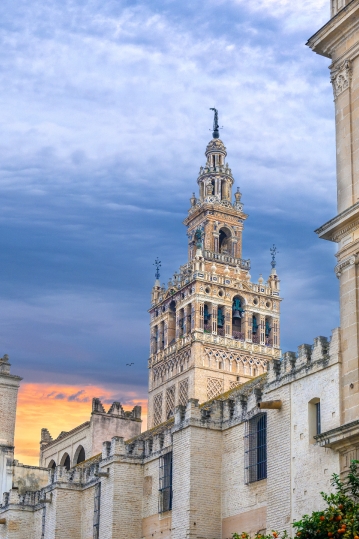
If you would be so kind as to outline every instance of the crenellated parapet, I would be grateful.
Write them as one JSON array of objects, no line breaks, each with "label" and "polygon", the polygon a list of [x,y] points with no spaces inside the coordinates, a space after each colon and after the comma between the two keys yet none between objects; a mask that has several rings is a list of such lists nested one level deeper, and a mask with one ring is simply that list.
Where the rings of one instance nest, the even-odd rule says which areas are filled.
[{"label": "crenellated parapet", "polygon": [[299,345],[297,353],[290,351],[284,353],[282,360],[274,360],[268,363],[268,374],[267,383],[278,385],[294,380],[292,379],[302,377],[326,367],[340,362],[340,353],[339,328],[335,328],[332,332],[330,340],[325,337],[321,336],[315,338],[313,345],[305,344]]}]

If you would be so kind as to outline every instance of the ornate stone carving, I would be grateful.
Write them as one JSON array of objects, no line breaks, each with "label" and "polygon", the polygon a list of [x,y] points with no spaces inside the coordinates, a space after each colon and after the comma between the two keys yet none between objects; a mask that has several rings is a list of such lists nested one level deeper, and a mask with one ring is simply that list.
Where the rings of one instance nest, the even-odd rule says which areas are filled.
[{"label": "ornate stone carving", "polygon": [[337,277],[338,278],[340,277],[344,269],[345,269],[353,265],[358,263],[358,259],[357,254],[356,254],[349,257],[335,266],[334,270]]},{"label": "ornate stone carving", "polygon": [[180,382],[179,385],[179,404],[183,406],[186,406],[188,399],[189,380],[190,379],[186,378]]},{"label": "ornate stone carving", "polygon": [[344,91],[349,88],[352,76],[352,71],[351,64],[350,60],[345,60],[340,66],[332,71],[331,76],[331,82],[333,86],[334,100]]},{"label": "ornate stone carving", "polygon": [[210,400],[214,398],[223,392],[223,385],[224,383],[222,379],[216,378],[209,378],[211,377],[207,378],[207,399]]}]

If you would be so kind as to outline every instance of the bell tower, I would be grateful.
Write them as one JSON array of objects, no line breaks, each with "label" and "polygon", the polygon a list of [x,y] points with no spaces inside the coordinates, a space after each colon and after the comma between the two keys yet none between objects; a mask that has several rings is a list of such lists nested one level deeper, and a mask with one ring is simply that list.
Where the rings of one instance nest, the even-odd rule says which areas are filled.
[{"label": "bell tower", "polygon": [[151,345],[149,363],[149,396],[148,427],[153,427],[171,417],[177,404],[186,404],[189,397],[205,402],[231,389],[264,372],[269,359],[280,357],[280,336],[279,315],[280,311],[279,282],[275,267],[275,249],[273,253],[271,273],[266,283],[261,275],[257,283],[251,283],[250,261],[242,258],[242,236],[244,221],[248,218],[244,212],[239,189],[232,195],[234,180],[231,169],[226,161],[227,151],[219,137],[218,110],[212,109],[214,113],[213,137],[205,150],[206,162],[200,169],[197,180],[198,196],[194,193],[190,200],[191,205],[184,223],[187,229],[188,245],[188,260],[169,281],[167,286],[160,284],[159,277],[160,262],[156,259],[156,281],[152,290],[151,321]]}]

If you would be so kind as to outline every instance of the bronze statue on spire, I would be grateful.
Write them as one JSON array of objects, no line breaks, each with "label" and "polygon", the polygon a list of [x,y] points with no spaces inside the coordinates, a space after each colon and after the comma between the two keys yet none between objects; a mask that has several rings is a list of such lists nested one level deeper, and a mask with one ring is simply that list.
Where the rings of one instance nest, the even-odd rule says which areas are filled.
[{"label": "bronze statue on spire", "polygon": [[219,137],[219,133],[218,114],[218,110],[215,108],[210,108],[210,110],[214,111],[213,131],[212,136],[213,134],[213,138],[218,139]]}]

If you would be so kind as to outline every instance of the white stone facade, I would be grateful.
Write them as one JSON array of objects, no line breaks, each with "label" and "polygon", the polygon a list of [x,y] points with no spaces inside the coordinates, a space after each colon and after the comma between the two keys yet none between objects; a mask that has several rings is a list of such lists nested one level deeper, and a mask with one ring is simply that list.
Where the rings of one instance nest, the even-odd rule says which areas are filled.
[{"label": "white stone facade", "polygon": [[[293,520],[321,504],[320,490],[330,491],[330,477],[333,472],[339,473],[339,453],[319,446],[311,434],[310,402],[320,400],[322,428],[331,429],[338,425],[340,398],[338,382],[340,374],[338,330],[335,330],[329,343],[323,338],[316,339],[313,347],[299,346],[298,355],[287,353],[284,359],[270,362],[268,372],[202,405],[192,398],[185,407],[180,405],[175,408],[175,416],[164,423],[129,440],[117,436],[103,444],[101,453],[67,470],[61,465],[51,474],[48,485],[38,491],[19,494],[16,488],[5,494],[0,514],[6,523],[0,526],[0,539],[38,539],[44,529],[44,538],[63,539],[96,539],[94,512],[96,494],[101,483],[99,534],[100,539],[149,539],[157,536],[174,539],[210,537],[214,539],[229,538],[233,532],[290,529]],[[265,412],[267,419],[267,471],[265,479],[246,483],[246,428],[248,420]],[[172,510],[159,514],[160,457],[172,452]],[[279,400],[281,409],[259,410],[258,403]]]}]

